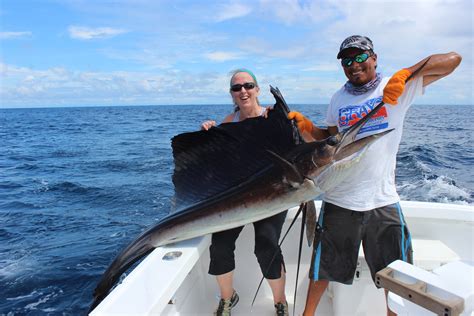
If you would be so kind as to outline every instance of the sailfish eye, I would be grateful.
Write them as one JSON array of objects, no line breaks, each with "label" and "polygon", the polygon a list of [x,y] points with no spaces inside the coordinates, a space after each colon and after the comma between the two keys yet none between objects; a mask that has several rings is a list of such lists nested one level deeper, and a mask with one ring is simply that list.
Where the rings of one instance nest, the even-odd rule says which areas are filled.
[{"label": "sailfish eye", "polygon": [[338,141],[336,136],[335,135],[331,135],[333,136],[328,137],[326,141],[327,144],[331,146],[334,146],[338,144]]}]

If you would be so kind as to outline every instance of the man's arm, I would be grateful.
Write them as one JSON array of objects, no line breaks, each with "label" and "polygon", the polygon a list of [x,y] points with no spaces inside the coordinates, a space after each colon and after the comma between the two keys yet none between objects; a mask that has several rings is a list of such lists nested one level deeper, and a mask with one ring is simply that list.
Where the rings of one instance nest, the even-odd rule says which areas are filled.
[{"label": "man's arm", "polygon": [[329,130],[327,129],[321,128],[314,125],[314,127],[311,133],[312,138],[315,140],[322,140],[330,136]]},{"label": "man's arm", "polygon": [[444,54],[438,54],[432,55],[422,60],[416,64],[408,68],[401,69],[392,76],[385,86],[383,93],[383,102],[393,105],[396,105],[398,99],[402,94],[405,88],[405,84],[412,74],[415,74],[413,78],[419,78],[421,75],[423,79],[423,88],[433,82],[442,78],[453,72],[460,63],[462,59],[460,55],[454,52]]},{"label": "man's arm", "polygon": [[415,71],[429,58],[429,60],[425,66],[413,77],[415,78],[423,76],[423,85],[424,87],[448,75],[453,72],[460,63],[462,59],[460,55],[454,52],[443,54],[435,54],[428,57],[422,60],[416,64],[406,69],[408,69],[412,74]]},{"label": "man's arm", "polygon": [[337,134],[338,133],[338,129],[337,126],[328,126],[328,130],[327,130],[329,134],[330,135],[332,136]]}]

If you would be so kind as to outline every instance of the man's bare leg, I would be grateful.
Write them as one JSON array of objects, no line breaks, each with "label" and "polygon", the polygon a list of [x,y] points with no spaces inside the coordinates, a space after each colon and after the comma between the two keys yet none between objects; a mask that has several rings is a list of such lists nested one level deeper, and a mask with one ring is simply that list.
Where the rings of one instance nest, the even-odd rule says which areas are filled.
[{"label": "man's bare leg", "polygon": [[387,310],[387,316],[397,316],[397,314],[390,310],[388,304],[388,292],[386,289],[385,291],[386,304]]},{"label": "man's bare leg", "polygon": [[321,298],[329,283],[330,282],[326,280],[322,280],[314,281],[310,280],[308,288],[307,296],[306,300],[305,309],[302,316],[313,316],[319,303]]}]

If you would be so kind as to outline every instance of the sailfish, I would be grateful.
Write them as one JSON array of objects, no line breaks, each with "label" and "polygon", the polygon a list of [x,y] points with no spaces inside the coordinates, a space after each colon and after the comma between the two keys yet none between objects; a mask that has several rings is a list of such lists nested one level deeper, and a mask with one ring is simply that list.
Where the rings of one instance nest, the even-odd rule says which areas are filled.
[{"label": "sailfish", "polygon": [[356,140],[356,136],[362,127],[383,105],[382,103],[347,130],[320,141],[308,142],[303,141],[294,122],[287,119],[288,107],[278,88],[269,87],[277,102],[266,118],[262,117],[251,118],[235,123],[224,123],[205,131],[200,131],[185,133],[173,137],[172,142],[174,165],[173,181],[175,192],[173,199],[173,211],[139,236],[124,249],[113,261],[101,278],[94,292],[94,300],[90,310],[94,309],[108,294],[119,278],[130,266],[147,255],[157,247],[248,224],[269,217],[306,202],[312,201],[323,193],[336,186],[358,167],[358,162],[372,143],[389,132],[387,131]]}]

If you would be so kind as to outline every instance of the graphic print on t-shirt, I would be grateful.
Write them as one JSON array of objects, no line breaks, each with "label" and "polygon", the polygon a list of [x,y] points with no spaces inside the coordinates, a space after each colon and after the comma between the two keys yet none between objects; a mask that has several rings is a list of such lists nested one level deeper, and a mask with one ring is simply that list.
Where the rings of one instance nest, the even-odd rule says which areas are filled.
[{"label": "graphic print on t-shirt", "polygon": [[[382,101],[382,96],[367,100],[364,103],[356,105],[350,105],[343,107],[339,109],[339,125],[342,130],[345,130],[367,115],[371,111]],[[384,105],[364,126],[359,132],[359,134],[366,132],[380,130],[388,128],[388,113]]]}]

